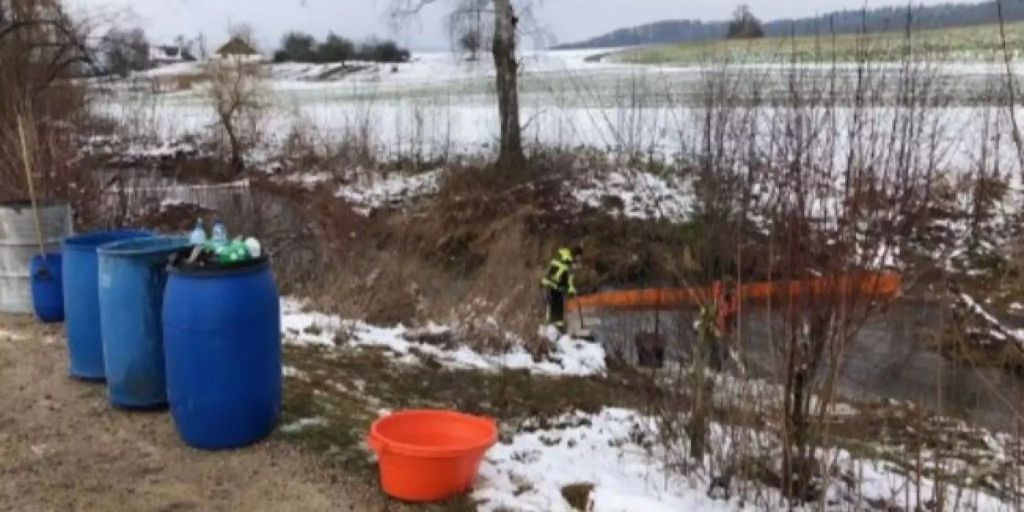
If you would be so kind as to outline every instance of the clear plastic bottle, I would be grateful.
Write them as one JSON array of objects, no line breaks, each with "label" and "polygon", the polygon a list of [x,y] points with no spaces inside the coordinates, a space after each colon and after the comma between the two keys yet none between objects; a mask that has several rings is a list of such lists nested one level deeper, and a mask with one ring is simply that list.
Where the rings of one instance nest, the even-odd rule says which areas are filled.
[{"label": "clear plastic bottle", "polygon": [[248,249],[250,257],[255,258],[259,258],[262,254],[262,247],[259,241],[255,238],[249,236],[244,242]]},{"label": "clear plastic bottle", "polygon": [[202,218],[198,218],[195,227],[192,231],[189,238],[190,244],[194,246],[203,244],[207,241],[207,237]]},{"label": "clear plastic bottle", "polygon": [[223,222],[219,220],[216,220],[213,226],[211,234],[211,240],[215,246],[220,246],[228,243],[228,232]]}]

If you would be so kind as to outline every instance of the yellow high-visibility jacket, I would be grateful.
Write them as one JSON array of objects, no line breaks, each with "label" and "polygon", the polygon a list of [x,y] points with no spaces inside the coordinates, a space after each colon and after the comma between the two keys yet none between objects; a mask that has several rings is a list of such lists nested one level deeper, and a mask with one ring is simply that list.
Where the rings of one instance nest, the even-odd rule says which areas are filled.
[{"label": "yellow high-visibility jacket", "polygon": [[549,264],[548,271],[542,279],[542,285],[546,287],[562,291],[571,295],[575,295],[576,291],[574,280],[574,276],[571,267],[573,260],[573,255],[571,250],[567,248],[561,248]]}]

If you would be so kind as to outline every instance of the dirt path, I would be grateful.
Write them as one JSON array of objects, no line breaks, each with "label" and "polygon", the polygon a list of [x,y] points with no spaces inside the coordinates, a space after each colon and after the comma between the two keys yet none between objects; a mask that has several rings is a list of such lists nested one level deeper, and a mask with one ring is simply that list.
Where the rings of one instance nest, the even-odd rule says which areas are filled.
[{"label": "dirt path", "polygon": [[346,483],[332,483],[311,458],[285,442],[271,440],[243,450],[209,453],[189,449],[178,439],[167,412],[132,413],[111,409],[106,400],[104,385],[78,382],[68,378],[63,328],[39,326],[28,317],[0,316],[0,511],[153,511],[230,510],[263,511],[378,510],[370,497],[352,498],[366,491],[354,491]]}]

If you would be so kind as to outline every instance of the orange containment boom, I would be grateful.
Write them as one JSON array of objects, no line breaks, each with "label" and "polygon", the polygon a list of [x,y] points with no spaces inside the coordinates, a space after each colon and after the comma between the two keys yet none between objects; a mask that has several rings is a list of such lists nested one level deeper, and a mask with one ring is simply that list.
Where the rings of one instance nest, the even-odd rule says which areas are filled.
[{"label": "orange containment boom", "polygon": [[[902,278],[901,274],[865,272],[852,275],[830,278],[825,277],[796,281],[758,282],[742,285],[739,290],[742,301],[773,300],[783,299],[787,293],[791,299],[804,296],[847,295],[870,299],[886,299],[898,296],[902,288]],[[573,299],[569,304],[570,310],[589,309],[657,309],[699,305],[708,302],[713,295],[713,287],[680,289],[660,288],[602,292]]]}]

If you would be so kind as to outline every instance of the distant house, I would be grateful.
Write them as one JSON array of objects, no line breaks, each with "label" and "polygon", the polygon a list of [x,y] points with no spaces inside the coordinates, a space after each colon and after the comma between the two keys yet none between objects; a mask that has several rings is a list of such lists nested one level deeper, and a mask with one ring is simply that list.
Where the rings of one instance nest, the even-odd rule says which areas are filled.
[{"label": "distant house", "polygon": [[185,62],[191,62],[196,60],[194,56],[186,49],[175,45],[161,45],[157,46],[150,46],[149,51],[149,61],[152,66],[156,67]]},{"label": "distant house", "polygon": [[255,49],[249,43],[238,37],[233,37],[225,44],[215,51],[216,58],[249,61],[259,61],[263,60],[263,55]]}]

